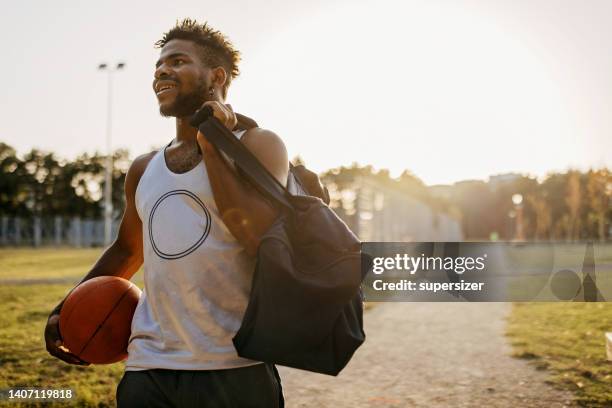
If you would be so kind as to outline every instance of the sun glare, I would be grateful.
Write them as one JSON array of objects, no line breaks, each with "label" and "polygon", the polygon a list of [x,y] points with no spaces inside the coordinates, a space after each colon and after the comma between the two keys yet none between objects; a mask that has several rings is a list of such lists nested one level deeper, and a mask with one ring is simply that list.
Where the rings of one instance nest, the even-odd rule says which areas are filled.
[{"label": "sun glare", "polygon": [[571,144],[575,127],[564,103],[564,91],[555,83],[554,70],[537,44],[527,43],[515,32],[467,8],[421,3],[420,7],[403,8],[399,2],[386,2],[377,6],[349,4],[323,10],[320,14],[282,33],[254,54],[245,56],[242,73],[230,98],[246,112],[252,112],[263,126],[275,130],[285,141],[292,156],[298,154],[316,171],[354,162],[390,169],[393,176],[407,168],[430,185],[468,178],[483,178],[496,172],[519,171],[540,174],[550,170],[551,160],[543,166],[538,158],[543,153],[559,157],[558,166],[565,166],[580,152]]}]

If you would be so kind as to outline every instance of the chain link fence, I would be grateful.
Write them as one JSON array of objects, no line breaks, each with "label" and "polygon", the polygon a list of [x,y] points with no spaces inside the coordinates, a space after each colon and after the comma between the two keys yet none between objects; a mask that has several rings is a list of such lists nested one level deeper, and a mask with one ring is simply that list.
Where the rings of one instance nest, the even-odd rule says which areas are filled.
[{"label": "chain link fence", "polygon": [[[104,219],[83,219],[79,217],[13,217],[1,216],[0,221],[0,246],[61,246],[88,247],[104,245]],[[112,237],[116,237],[119,221],[113,221]]]}]

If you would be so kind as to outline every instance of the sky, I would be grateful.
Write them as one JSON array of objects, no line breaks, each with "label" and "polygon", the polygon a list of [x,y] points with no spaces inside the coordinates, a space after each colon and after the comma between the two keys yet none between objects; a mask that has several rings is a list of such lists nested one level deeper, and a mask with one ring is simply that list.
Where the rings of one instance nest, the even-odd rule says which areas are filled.
[{"label": "sky", "polygon": [[4,81],[0,98],[0,140],[14,147],[21,155],[33,147],[56,153],[58,157],[70,159],[84,152],[106,151],[107,73],[97,70],[98,63],[126,62],[126,69],[113,74],[112,148],[128,148],[132,158],[169,142],[174,136],[174,120],[160,117],[151,84],[159,51],[152,46],[179,18],[193,17],[225,33],[242,53],[241,74],[231,85],[227,101],[235,110],[253,118],[283,138],[290,157],[300,156],[316,172],[355,162],[389,169],[394,177],[406,169],[430,185],[516,172],[542,177],[550,172],[612,165],[612,1],[541,0],[313,1],[124,1],[23,1],[4,6],[0,19],[0,30],[3,40],[0,76]]}]

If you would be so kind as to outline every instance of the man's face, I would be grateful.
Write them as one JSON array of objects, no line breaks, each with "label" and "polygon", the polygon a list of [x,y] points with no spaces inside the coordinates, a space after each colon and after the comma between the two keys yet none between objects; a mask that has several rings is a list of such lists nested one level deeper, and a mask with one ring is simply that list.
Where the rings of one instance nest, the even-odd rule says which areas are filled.
[{"label": "man's face", "polygon": [[162,48],[154,75],[153,88],[159,102],[160,114],[164,116],[183,117],[193,114],[206,100],[209,83],[207,79],[209,71],[200,60],[196,43],[188,40],[175,39],[170,41]]}]

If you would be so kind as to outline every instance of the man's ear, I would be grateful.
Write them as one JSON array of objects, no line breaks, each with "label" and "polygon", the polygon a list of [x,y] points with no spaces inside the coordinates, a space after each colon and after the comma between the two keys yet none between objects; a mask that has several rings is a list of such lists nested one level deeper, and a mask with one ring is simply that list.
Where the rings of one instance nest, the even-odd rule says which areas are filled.
[{"label": "man's ear", "polygon": [[223,88],[223,87],[227,81],[228,78],[227,73],[223,67],[219,66],[220,67],[213,68],[211,71],[211,82],[214,86],[219,88]]}]

